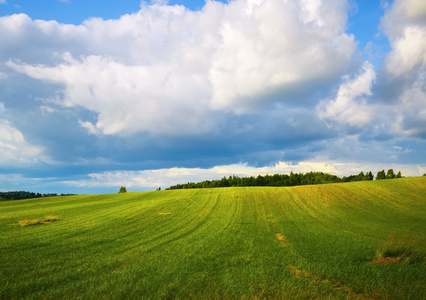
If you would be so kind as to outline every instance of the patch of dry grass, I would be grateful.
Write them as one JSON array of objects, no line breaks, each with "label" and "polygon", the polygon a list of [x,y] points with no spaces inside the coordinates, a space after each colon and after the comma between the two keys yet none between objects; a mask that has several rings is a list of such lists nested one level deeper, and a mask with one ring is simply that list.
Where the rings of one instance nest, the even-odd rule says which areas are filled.
[{"label": "patch of dry grass", "polygon": [[44,218],[40,219],[30,219],[32,220],[26,219],[22,220],[17,223],[17,225],[23,226],[40,225],[44,224],[48,224],[55,221],[59,220],[59,217],[54,215],[48,215]]},{"label": "patch of dry grass", "polygon": [[286,247],[288,246],[283,235],[280,233],[278,233],[274,235],[276,236],[276,237],[279,241],[282,246]]}]

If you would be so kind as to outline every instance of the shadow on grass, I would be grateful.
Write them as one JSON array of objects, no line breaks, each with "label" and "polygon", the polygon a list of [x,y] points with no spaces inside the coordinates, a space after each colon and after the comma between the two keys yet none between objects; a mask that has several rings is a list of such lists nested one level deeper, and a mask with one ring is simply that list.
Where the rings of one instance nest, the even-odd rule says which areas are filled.
[{"label": "shadow on grass", "polygon": [[383,264],[398,263],[419,264],[425,261],[425,256],[424,247],[417,241],[407,236],[398,237],[395,235],[390,235],[380,248],[377,250],[375,258],[371,263],[381,263]]}]

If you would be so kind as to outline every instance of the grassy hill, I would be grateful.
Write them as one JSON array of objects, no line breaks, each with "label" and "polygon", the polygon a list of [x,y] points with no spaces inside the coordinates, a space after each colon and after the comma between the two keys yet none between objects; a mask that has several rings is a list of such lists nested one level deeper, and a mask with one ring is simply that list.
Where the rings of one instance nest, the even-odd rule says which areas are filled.
[{"label": "grassy hill", "polygon": [[258,187],[181,190],[101,195],[86,195],[0,202],[0,299],[47,299],[70,298],[96,299],[145,298],[267,298],[388,299],[426,299],[426,177],[377,181],[278,188]]}]

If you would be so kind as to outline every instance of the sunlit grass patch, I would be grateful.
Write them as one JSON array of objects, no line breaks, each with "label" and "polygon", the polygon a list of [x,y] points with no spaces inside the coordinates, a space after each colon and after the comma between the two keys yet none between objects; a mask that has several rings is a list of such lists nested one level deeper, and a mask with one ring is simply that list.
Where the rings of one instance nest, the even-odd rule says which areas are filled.
[{"label": "sunlit grass patch", "polygon": [[55,221],[59,220],[59,217],[54,215],[48,215],[44,218],[40,219],[30,219],[32,220],[26,219],[22,220],[17,223],[17,225],[23,226],[40,225],[44,224],[48,224]]}]

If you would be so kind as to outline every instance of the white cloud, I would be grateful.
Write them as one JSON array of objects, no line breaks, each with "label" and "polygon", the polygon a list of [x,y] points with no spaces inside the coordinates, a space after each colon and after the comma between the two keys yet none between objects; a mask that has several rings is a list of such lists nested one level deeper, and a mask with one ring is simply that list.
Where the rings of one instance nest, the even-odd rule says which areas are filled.
[{"label": "white cloud", "polygon": [[382,22],[389,36],[393,40],[396,36],[400,35],[403,30],[401,24],[405,25],[414,24],[425,24],[426,10],[426,5],[424,1],[414,0],[395,0],[391,7],[384,7],[388,9],[383,18]]},{"label": "white cloud", "polygon": [[392,49],[386,60],[386,65],[387,71],[395,76],[400,76],[412,71],[415,67],[426,68],[426,4],[424,1],[410,0],[395,0],[391,7],[386,11],[381,24],[390,41]]},{"label": "white cloud", "polygon": [[44,151],[41,147],[32,145],[26,142],[21,132],[15,128],[14,128],[12,124],[6,120],[0,118],[0,166],[20,166],[37,163],[38,162],[49,161],[44,155]]},{"label": "white cloud", "polygon": [[[392,136],[409,136],[426,137],[426,15],[425,6],[417,1],[405,0],[396,0],[387,10],[382,20],[382,26],[390,41],[391,51],[387,54],[376,82],[376,73],[371,63],[365,62],[361,73],[353,79],[344,78],[343,82],[340,86],[335,99],[322,102],[318,107],[319,117],[328,122],[330,127],[333,124],[344,124],[361,129],[367,129],[374,134]],[[377,86],[374,90],[378,94],[373,94],[371,90],[377,82]]]},{"label": "white cloud", "polygon": [[247,14],[244,9],[245,1],[232,1],[224,12],[225,16],[219,27],[222,40],[212,62],[212,66],[209,71],[209,78],[213,86],[212,107],[219,109],[227,109],[238,112],[242,112],[265,105],[264,103],[272,100],[283,102],[290,100],[284,95],[295,89],[300,91],[295,93],[300,95],[302,90],[309,89],[312,84],[319,81],[325,83],[331,78],[335,79],[349,63],[356,47],[352,36],[345,34],[346,8],[343,1],[334,1],[323,3],[316,1],[304,1],[299,4],[293,1],[269,0],[253,6],[251,14]]},{"label": "white cloud", "polygon": [[324,24],[324,20],[322,19],[320,10],[321,8],[322,0],[302,0],[300,1],[301,9],[301,13],[302,19],[305,23],[314,22],[321,26]]},{"label": "white cloud", "polygon": [[[226,4],[209,0],[201,11],[193,12],[181,6],[149,5],[143,2],[138,13],[123,16],[117,20],[89,19],[79,26],[59,24],[55,22],[33,21],[24,14],[0,18],[0,39],[12,41],[0,47],[1,52],[9,59],[13,57],[20,60],[9,61],[7,65],[17,71],[37,79],[57,83],[64,87],[62,103],[66,106],[79,106],[96,113],[98,117],[96,122],[80,119],[80,125],[91,133],[121,135],[142,132],[174,134],[198,134],[214,131],[222,121],[220,111],[245,112],[272,102],[285,103],[290,100],[293,105],[308,95],[312,96],[320,82],[327,84],[340,77],[342,73],[351,63],[351,59],[356,47],[353,36],[345,34],[347,1],[337,0],[323,2],[316,0],[307,0],[300,2],[271,0],[257,1],[236,0]],[[20,54],[12,52],[17,48],[21,49]]]},{"label": "white cloud", "polygon": [[392,43],[393,49],[387,58],[387,71],[396,76],[400,76],[412,71],[415,67],[419,67],[423,68],[426,67],[426,27],[414,26],[408,26],[404,28],[403,34]]},{"label": "white cloud", "polygon": [[0,4],[6,4],[8,2],[5,0],[0,0]]},{"label": "white cloud", "polygon": [[354,79],[351,80],[347,79],[345,81],[340,87],[337,94],[336,99],[328,102],[323,102],[319,107],[319,117],[326,120],[336,121],[349,124],[351,126],[364,127],[370,123],[374,116],[373,107],[368,105],[368,104],[364,97],[371,95],[371,87],[375,78],[375,72],[373,66],[369,63],[365,61],[363,68],[362,73]]},{"label": "white cloud", "polygon": [[410,136],[419,136],[426,137],[426,70],[418,73],[415,80],[410,84],[409,88],[405,89],[401,94],[398,105],[394,108],[396,112],[397,130],[402,134]]},{"label": "white cloud", "polygon": [[98,56],[89,56],[81,61],[73,59],[67,54],[66,62],[55,67],[35,66],[19,64],[9,61],[8,65],[18,71],[25,73],[34,78],[65,84],[63,104],[67,106],[77,105],[98,113],[98,119],[96,124],[81,120],[80,124],[91,133],[116,134],[130,134],[141,131],[147,131],[155,133],[194,133],[203,132],[211,128],[206,106],[203,102],[203,90],[209,85],[202,79],[195,75],[186,75],[170,66],[157,65],[153,66],[129,66],[118,63],[111,59]]},{"label": "white cloud", "polygon": [[4,80],[8,78],[8,75],[6,73],[0,72],[0,80]]},{"label": "white cloud", "polygon": [[409,0],[396,0],[386,12],[382,20],[382,26],[390,40],[391,50],[385,59],[384,66],[385,73],[388,86],[383,88],[392,88],[392,84],[400,87],[396,97],[397,102],[393,107],[395,117],[394,119],[397,124],[396,132],[404,135],[426,137],[426,36],[426,3],[423,1]]},{"label": "white cloud", "polygon": [[[19,167],[40,162],[52,162],[44,153],[44,149],[42,147],[33,145],[27,142],[21,132],[13,126],[13,124],[0,116],[0,166],[4,167],[8,167],[12,166]],[[3,102],[0,102],[0,115],[4,114],[6,110]]]},{"label": "white cloud", "polygon": [[58,110],[52,107],[45,105],[43,105],[39,107],[41,114],[46,115],[57,112]]},{"label": "white cloud", "polygon": [[420,19],[426,17],[426,4],[424,1],[412,0],[408,0],[406,8],[405,13],[408,18],[415,19]]}]

